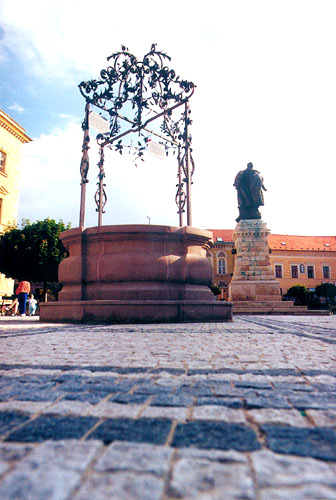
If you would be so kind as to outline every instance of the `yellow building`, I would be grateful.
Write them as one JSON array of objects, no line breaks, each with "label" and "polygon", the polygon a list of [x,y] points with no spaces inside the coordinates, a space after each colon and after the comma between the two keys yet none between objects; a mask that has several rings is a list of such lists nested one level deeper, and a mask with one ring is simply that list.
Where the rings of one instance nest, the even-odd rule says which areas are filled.
[{"label": "yellow building", "polygon": [[[312,293],[320,283],[332,283],[336,285],[336,236],[302,236],[269,234],[270,258],[275,277],[279,280],[282,295],[285,295],[289,288],[298,284],[306,286]],[[213,266],[213,283],[221,288],[221,298],[228,299],[228,286],[232,278],[235,257],[234,250],[233,230],[210,229],[213,233],[213,247],[207,255]]]},{"label": "yellow building", "polygon": [[[21,167],[22,145],[31,141],[31,140],[26,134],[24,129],[5,113],[0,108],[0,234],[10,225],[17,222],[19,202]],[[0,275],[0,296],[5,295],[11,295],[13,292],[13,280],[5,279],[4,275]]]}]

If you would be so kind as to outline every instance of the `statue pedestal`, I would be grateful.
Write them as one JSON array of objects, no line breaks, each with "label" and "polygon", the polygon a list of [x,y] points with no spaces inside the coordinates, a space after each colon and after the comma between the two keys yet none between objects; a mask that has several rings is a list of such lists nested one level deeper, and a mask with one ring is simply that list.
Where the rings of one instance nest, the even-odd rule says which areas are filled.
[{"label": "statue pedestal", "polygon": [[237,224],[234,235],[236,251],[237,251],[233,277],[229,288],[230,300],[235,301],[281,301],[280,288],[279,282],[275,279],[269,256],[268,236],[270,232],[263,221],[259,219],[251,219],[249,220],[242,220]]},{"label": "statue pedestal", "polygon": [[237,250],[234,274],[229,289],[229,300],[233,302],[233,313],[259,314],[293,314],[293,302],[283,302],[280,293],[280,283],[275,279],[269,256],[268,236],[270,232],[265,223],[260,219],[240,220],[237,225],[234,233],[236,252]]}]

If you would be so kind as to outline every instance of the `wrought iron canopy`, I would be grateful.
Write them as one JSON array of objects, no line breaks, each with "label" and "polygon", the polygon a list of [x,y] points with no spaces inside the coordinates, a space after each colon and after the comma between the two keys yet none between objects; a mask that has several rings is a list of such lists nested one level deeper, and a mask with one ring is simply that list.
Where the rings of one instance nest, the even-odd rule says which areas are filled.
[{"label": "wrought iron canopy", "polygon": [[[89,105],[97,107],[109,116],[109,132],[100,133],[96,138],[101,149],[107,146],[113,147],[121,154],[124,146],[123,139],[127,134],[138,132],[137,144],[138,156],[142,156],[149,141],[149,134],[156,135],[165,146],[167,155],[170,147],[178,150],[178,179],[176,199],[179,209],[180,225],[182,225],[181,215],[187,201],[188,225],[191,225],[190,204],[190,188],[194,165],[192,158],[191,139],[187,126],[191,124],[188,100],[194,94],[195,85],[191,82],[180,78],[166,63],[172,59],[166,54],[156,49],[156,44],[152,44],[151,49],[140,61],[123,46],[121,51],[114,53],[106,59],[111,63],[106,69],[101,70],[99,79],[79,83],[79,89],[86,101],[86,113],[83,125],[84,134],[81,172],[82,195],[81,200],[85,200],[84,192],[88,172],[89,126]],[[99,224],[101,224],[101,217],[106,200],[104,180],[104,156],[101,150],[99,164],[98,189],[95,197],[99,214]],[[85,201],[81,201],[80,225],[84,225],[84,205]],[[148,129],[149,125],[160,118],[160,128]],[[176,115],[175,110],[184,105],[182,113]],[[186,182],[186,193],[182,190]]]}]

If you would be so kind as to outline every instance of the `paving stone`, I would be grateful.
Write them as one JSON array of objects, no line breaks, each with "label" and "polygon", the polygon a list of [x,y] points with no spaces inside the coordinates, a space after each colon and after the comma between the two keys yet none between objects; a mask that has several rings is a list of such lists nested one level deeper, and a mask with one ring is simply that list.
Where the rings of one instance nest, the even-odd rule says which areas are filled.
[{"label": "paving stone", "polygon": [[24,463],[33,469],[37,467],[53,467],[61,469],[84,472],[87,467],[97,454],[103,447],[102,442],[93,440],[87,441],[80,441],[72,439],[73,440],[46,441],[38,445],[26,459]]},{"label": "paving stone", "polygon": [[280,394],[278,394],[274,391],[270,391],[270,394],[250,394],[246,396],[244,404],[245,408],[249,409],[260,408],[269,408],[290,409],[293,407],[289,403],[285,397]]},{"label": "paving stone", "polygon": [[249,410],[247,414],[253,419],[253,421],[259,425],[268,423],[269,424],[274,424],[287,426],[300,427],[311,427],[310,421],[306,418],[297,410],[290,410],[267,408],[268,409]]},{"label": "paving stone", "polygon": [[322,484],[309,484],[307,485],[299,486],[292,488],[270,488],[266,490],[262,490],[259,494],[259,499],[262,500],[329,500],[335,500],[336,496],[336,489],[334,488],[327,487]]},{"label": "paving stone", "polygon": [[6,402],[0,402],[0,412],[5,412],[22,413],[28,415],[34,415],[41,412],[52,404],[52,402],[45,402],[19,401],[14,400]]},{"label": "paving stone", "polygon": [[181,406],[183,407],[192,406],[193,402],[193,398],[191,396],[183,394],[163,394],[159,393],[161,394],[156,394],[153,398],[151,402],[151,406],[170,406],[174,407]]},{"label": "paving stone", "polygon": [[127,471],[143,472],[153,474],[157,476],[163,476],[169,471],[169,464],[172,454],[172,449],[165,447],[144,443],[114,442],[105,451],[100,457],[95,465],[95,470],[100,472]]},{"label": "paving stone", "polygon": [[223,499],[255,499],[254,492],[253,483],[248,464],[242,463],[219,462],[205,458],[200,458],[190,457],[182,457],[177,460],[174,466],[168,492],[168,497],[181,498],[195,498],[214,499],[218,500]]},{"label": "paving stone", "polygon": [[6,412],[6,411],[0,413],[0,435],[2,435],[7,432],[16,427],[28,421],[30,417],[17,413],[11,412]]},{"label": "paving stone", "polygon": [[319,394],[313,394],[310,393],[306,394],[302,394],[298,396],[290,396],[289,399],[290,403],[295,407],[299,409],[336,409],[336,401],[335,394],[331,393]]},{"label": "paving stone", "polygon": [[13,470],[8,473],[0,484],[0,500],[15,500],[19,499],[32,500],[68,500],[75,487],[79,486],[82,473],[95,456],[102,445],[98,442],[80,442],[76,441],[52,442],[46,441],[29,453],[30,449],[24,445],[15,445],[5,444],[0,446],[0,451],[14,460],[23,459]]},{"label": "paving stone", "polygon": [[85,435],[96,423],[97,419],[93,417],[66,417],[55,415],[43,415],[28,423],[20,429],[9,434],[5,441],[26,442],[39,442],[50,439],[54,440],[71,439],[75,438],[79,439]]},{"label": "paving stone", "polygon": [[228,408],[221,406],[214,406],[208,405],[206,406],[198,406],[193,409],[192,418],[195,420],[211,420],[246,424],[246,418],[243,412],[239,410]]},{"label": "paving stone", "polygon": [[336,460],[336,431],[326,428],[316,428],[312,429],[289,427],[280,427],[268,425],[262,425],[260,429],[265,433],[268,447],[275,452],[303,456],[308,456],[318,458],[324,460]]},{"label": "paving stone", "polygon": [[81,475],[73,471],[57,470],[48,469],[41,467],[35,470],[28,469],[22,466],[7,474],[0,484],[0,498],[3,500],[16,500],[20,499],[29,500],[67,500],[76,486],[80,485]]},{"label": "paving stone", "polygon": [[139,412],[142,406],[136,405],[129,405],[113,403],[109,401],[103,401],[96,406],[92,408],[91,413],[92,416],[109,418],[114,417],[122,417],[135,418]]},{"label": "paving stone", "polygon": [[244,453],[238,452],[234,450],[224,451],[210,449],[212,450],[193,448],[181,448],[176,451],[176,458],[184,458],[189,460],[196,459],[203,459],[216,462],[223,463],[248,463],[248,458]]},{"label": "paving stone", "polygon": [[109,499],[118,500],[161,500],[164,488],[164,481],[154,476],[146,474],[141,475],[137,475],[127,472],[119,472],[112,474],[100,474],[96,473],[91,475],[83,484],[79,492],[75,495],[73,500],[105,500]]},{"label": "paving stone", "polygon": [[76,393],[63,393],[63,398],[64,400],[75,401],[79,401],[85,403],[95,404],[105,399],[106,395],[106,394],[97,393],[78,392]]},{"label": "paving stone", "polygon": [[172,422],[167,419],[143,418],[137,420],[133,420],[128,418],[117,418],[113,419],[108,419],[100,425],[89,435],[89,439],[98,439],[103,440],[106,445],[114,441],[121,441],[140,442],[158,444],[164,444],[170,431]]},{"label": "paving stone", "polygon": [[110,397],[109,401],[122,404],[142,404],[149,399],[150,396],[147,394],[134,394],[122,393],[118,393]]},{"label": "paving stone", "polygon": [[88,403],[76,401],[61,401],[52,405],[48,405],[45,409],[42,410],[42,414],[52,414],[65,416],[70,415],[84,416],[89,414],[94,410],[94,406]]},{"label": "paving stone", "polygon": [[206,421],[193,421],[193,422],[177,425],[171,446],[178,447],[184,447],[195,446],[200,448],[219,449],[225,450],[232,449],[240,451],[249,451],[259,449],[260,445],[253,430],[243,425],[230,423]]},{"label": "paving stone", "polygon": [[276,454],[268,450],[262,450],[251,453],[251,458],[255,472],[258,488],[278,487],[289,486],[298,486],[302,484],[316,483],[336,487],[336,474],[335,465],[312,458],[302,457],[296,457]]},{"label": "paving stone", "polygon": [[243,401],[242,399],[227,397],[220,397],[216,396],[218,397],[198,397],[197,400],[196,404],[201,406],[208,405],[218,405],[225,406],[229,408],[242,408],[243,406]]},{"label": "paving stone", "polygon": [[312,419],[316,426],[321,427],[332,427],[336,428],[336,410],[307,410],[306,413],[308,417]]},{"label": "paving stone", "polygon": [[177,408],[173,407],[157,407],[149,406],[141,413],[141,417],[154,418],[163,418],[172,420],[185,421],[187,417],[187,409],[180,407]]},{"label": "paving stone", "polygon": [[32,450],[32,446],[10,443],[0,443],[0,475],[4,474],[9,468],[13,463],[21,459],[26,455]]}]

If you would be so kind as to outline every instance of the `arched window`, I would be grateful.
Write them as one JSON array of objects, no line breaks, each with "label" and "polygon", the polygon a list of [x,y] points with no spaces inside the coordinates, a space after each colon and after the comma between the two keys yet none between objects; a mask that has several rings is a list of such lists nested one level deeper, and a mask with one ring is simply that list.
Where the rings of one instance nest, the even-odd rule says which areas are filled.
[{"label": "arched window", "polygon": [[219,252],[217,255],[218,273],[219,274],[226,274],[226,256],[224,252]]}]

